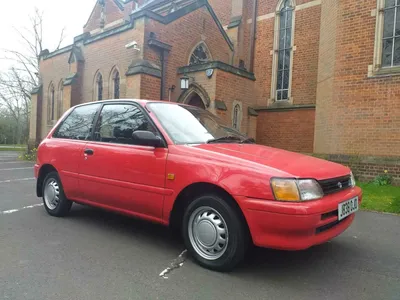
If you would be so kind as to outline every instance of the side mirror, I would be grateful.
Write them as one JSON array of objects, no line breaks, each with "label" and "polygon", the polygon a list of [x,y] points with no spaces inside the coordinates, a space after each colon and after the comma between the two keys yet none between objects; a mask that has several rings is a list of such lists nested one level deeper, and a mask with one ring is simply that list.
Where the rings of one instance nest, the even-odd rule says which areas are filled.
[{"label": "side mirror", "polygon": [[133,132],[132,137],[133,140],[136,145],[146,146],[155,147],[160,147],[162,143],[162,140],[152,132],[150,131],[137,131]]}]

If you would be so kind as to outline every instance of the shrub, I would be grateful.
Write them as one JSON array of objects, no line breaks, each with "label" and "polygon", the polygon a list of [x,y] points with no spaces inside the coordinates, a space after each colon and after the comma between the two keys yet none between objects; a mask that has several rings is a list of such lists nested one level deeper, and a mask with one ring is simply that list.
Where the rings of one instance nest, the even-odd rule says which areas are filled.
[{"label": "shrub", "polygon": [[32,161],[36,161],[37,155],[37,148],[33,148],[32,150],[28,150],[22,157],[23,160]]},{"label": "shrub", "polygon": [[386,186],[391,184],[392,182],[392,177],[388,172],[386,169],[384,172],[384,174],[379,175],[375,178],[373,182],[375,185],[382,186]]}]

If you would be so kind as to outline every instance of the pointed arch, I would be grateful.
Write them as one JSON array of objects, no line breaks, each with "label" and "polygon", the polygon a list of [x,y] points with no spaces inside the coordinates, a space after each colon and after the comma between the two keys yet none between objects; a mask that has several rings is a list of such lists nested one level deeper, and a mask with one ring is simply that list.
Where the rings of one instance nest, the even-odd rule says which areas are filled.
[{"label": "pointed arch", "polygon": [[47,95],[47,118],[48,124],[52,124],[55,119],[55,88],[53,82],[50,82]]},{"label": "pointed arch", "polygon": [[119,99],[120,97],[120,90],[121,78],[121,74],[118,67],[116,66],[114,66],[111,71],[110,74],[109,81],[109,85],[110,97],[114,99]]},{"label": "pointed arch", "polygon": [[190,52],[188,60],[188,65],[192,65],[204,63],[211,61],[212,61],[212,56],[210,51],[207,45],[204,41],[201,41],[195,45]]},{"label": "pointed arch", "polygon": [[102,73],[98,70],[95,75],[94,79],[93,88],[93,100],[96,101],[103,100],[104,90],[104,82]]},{"label": "pointed arch", "polygon": [[291,91],[292,84],[293,56],[295,20],[295,0],[279,0],[276,9],[273,58],[271,89],[271,99],[273,102],[280,101],[287,101],[292,102]]},{"label": "pointed arch", "polygon": [[58,119],[62,116],[63,112],[63,95],[64,85],[64,81],[65,80],[61,79],[58,86],[58,90],[57,105],[57,119]]},{"label": "pointed arch", "polygon": [[205,108],[207,108],[210,106],[210,102],[211,102],[207,92],[206,91],[202,86],[196,83],[191,83],[188,90],[181,94],[181,95],[178,100],[179,104],[180,103],[188,104],[192,98],[194,96],[198,95],[203,103]]}]

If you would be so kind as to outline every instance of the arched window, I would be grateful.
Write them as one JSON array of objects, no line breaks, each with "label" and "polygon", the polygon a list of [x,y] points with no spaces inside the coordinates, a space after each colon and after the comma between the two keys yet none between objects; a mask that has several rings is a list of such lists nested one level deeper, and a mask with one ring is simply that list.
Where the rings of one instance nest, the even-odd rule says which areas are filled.
[{"label": "arched window", "polygon": [[95,99],[99,101],[99,100],[103,100],[103,78],[101,73],[98,73],[96,77],[96,83],[95,87],[96,91],[96,95]]},{"label": "arched window", "polygon": [[192,52],[190,58],[189,65],[194,65],[198,64],[205,63],[211,60],[211,56],[209,51],[208,48],[204,42],[202,42],[196,46]]},{"label": "arched window", "polygon": [[115,99],[119,99],[120,97],[120,74],[118,70],[116,68],[112,74],[112,79],[113,97]]},{"label": "arched window", "polygon": [[58,95],[57,112],[57,118],[58,120],[61,116],[63,112],[63,80],[61,80],[59,84]]},{"label": "arched window", "polygon": [[233,117],[233,121],[232,119],[233,126],[236,130],[240,130],[239,120],[240,116],[240,106],[241,105],[237,104],[234,106]]},{"label": "arched window", "polygon": [[280,2],[279,11],[278,10],[275,26],[276,28],[275,33],[274,58],[273,79],[274,77],[271,97],[277,101],[289,100],[291,87],[291,74],[293,43],[294,7],[292,0],[284,0]]},{"label": "arched window", "polygon": [[48,97],[47,114],[48,123],[51,124],[52,122],[55,118],[55,91],[53,83],[51,83],[49,87]]}]

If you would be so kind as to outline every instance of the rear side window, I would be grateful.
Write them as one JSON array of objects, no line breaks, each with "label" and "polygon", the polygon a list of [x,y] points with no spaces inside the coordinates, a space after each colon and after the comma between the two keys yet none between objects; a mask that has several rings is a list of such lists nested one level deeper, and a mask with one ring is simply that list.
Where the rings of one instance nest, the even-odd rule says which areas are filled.
[{"label": "rear side window", "polygon": [[129,104],[113,104],[109,105],[105,105],[101,111],[95,131],[95,141],[123,144],[135,144],[132,137],[133,131],[150,131],[157,135],[155,127],[151,124],[146,116],[137,106]]},{"label": "rear side window", "polygon": [[79,140],[88,140],[91,135],[91,131],[94,118],[101,104],[94,104],[92,105],[88,105],[75,108],[61,124],[54,133],[53,137],[56,138],[72,139]]}]

